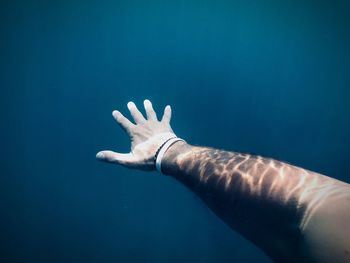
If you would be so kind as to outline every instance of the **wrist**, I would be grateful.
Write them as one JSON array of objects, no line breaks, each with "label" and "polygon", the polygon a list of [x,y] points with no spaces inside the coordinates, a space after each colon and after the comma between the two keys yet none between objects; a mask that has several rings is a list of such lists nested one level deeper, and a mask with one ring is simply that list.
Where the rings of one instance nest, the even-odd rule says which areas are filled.
[{"label": "wrist", "polygon": [[172,175],[178,173],[180,169],[181,156],[182,156],[190,151],[191,147],[191,146],[184,141],[180,140],[173,143],[165,152],[162,159],[162,173],[169,175]]},{"label": "wrist", "polygon": [[175,136],[171,138],[170,138],[165,141],[164,142],[158,149],[155,156],[155,162],[156,170],[162,173],[161,165],[163,157],[165,153],[168,149],[170,147],[176,142],[181,141],[183,141],[184,140]]}]

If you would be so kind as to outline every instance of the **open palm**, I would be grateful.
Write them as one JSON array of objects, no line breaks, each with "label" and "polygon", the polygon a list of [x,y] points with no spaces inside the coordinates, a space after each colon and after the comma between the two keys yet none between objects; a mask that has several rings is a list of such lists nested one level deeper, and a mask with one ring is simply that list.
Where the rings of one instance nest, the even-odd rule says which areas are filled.
[{"label": "open palm", "polygon": [[147,118],[144,117],[133,102],[129,102],[127,106],[134,120],[135,124],[130,121],[117,110],[113,111],[112,114],[121,127],[127,132],[131,140],[131,151],[128,153],[120,153],[109,150],[99,151],[96,156],[100,160],[112,163],[120,164],[129,168],[134,168],[144,170],[154,170],[155,168],[154,158],[158,149],[160,148],[163,143],[171,138],[176,137],[170,125],[171,113],[171,108],[169,105],[165,107],[163,116],[160,122],[158,121],[157,116],[153,108],[152,103],[148,100],[144,100],[144,107],[146,112]]}]

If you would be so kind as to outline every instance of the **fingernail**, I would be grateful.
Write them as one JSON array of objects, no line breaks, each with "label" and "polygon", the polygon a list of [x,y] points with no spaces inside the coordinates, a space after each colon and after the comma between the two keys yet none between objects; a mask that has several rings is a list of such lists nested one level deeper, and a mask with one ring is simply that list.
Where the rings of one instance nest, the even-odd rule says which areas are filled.
[{"label": "fingernail", "polygon": [[103,159],[105,157],[103,153],[102,152],[98,152],[96,155],[96,158],[101,159]]}]

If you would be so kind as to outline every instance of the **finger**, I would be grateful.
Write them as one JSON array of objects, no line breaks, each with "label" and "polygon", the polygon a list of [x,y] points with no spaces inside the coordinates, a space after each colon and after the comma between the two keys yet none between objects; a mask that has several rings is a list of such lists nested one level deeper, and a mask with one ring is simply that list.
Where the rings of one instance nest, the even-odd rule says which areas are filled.
[{"label": "finger", "polygon": [[115,110],[112,113],[113,116],[118,123],[126,132],[130,134],[132,130],[135,125],[131,122],[124,116],[119,111]]},{"label": "finger", "polygon": [[171,109],[170,105],[167,105],[164,110],[164,113],[161,121],[163,122],[170,123],[171,117],[172,112]]},{"label": "finger", "polygon": [[103,150],[105,151],[101,151],[96,154],[96,158],[99,160],[111,163],[126,165],[134,162],[134,156],[130,153],[125,154],[121,153],[114,152],[109,150]]},{"label": "finger", "polygon": [[144,100],[144,105],[148,121],[149,120],[157,120],[157,117],[152,105],[152,104],[149,100],[145,99],[147,100]]},{"label": "finger", "polygon": [[139,111],[134,102],[128,102],[127,106],[136,124],[144,122],[145,120],[141,112]]}]

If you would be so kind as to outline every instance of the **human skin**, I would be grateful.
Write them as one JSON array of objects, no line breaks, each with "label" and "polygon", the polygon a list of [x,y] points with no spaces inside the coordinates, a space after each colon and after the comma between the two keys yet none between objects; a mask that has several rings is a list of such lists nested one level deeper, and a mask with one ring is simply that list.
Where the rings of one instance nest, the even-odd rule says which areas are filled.
[{"label": "human skin", "polygon": [[[211,210],[233,229],[262,249],[270,258],[277,262],[350,262],[350,185],[341,181],[279,161],[264,157],[227,151],[206,147],[193,146],[183,141],[177,141],[169,147],[162,159],[162,172],[174,178],[182,183],[201,198]],[[171,110],[170,105],[165,108],[162,118],[159,122],[150,100],[145,100],[144,105],[147,117],[145,118],[132,101],[127,104],[135,123],[131,122],[118,111],[113,111],[113,116],[120,125],[129,135],[131,139],[131,152],[125,154],[109,151],[101,151],[96,155],[99,160],[122,165],[129,168],[151,171],[155,169],[154,157],[157,151],[165,141],[175,136],[170,124]]]}]

